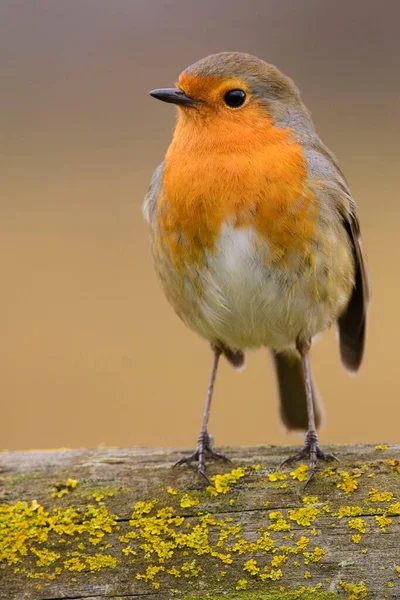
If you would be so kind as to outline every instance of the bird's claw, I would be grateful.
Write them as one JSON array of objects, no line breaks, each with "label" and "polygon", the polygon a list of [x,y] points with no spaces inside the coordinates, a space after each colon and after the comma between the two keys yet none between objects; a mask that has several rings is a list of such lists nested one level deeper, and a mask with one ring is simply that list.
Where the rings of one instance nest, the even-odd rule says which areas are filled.
[{"label": "bird's claw", "polygon": [[307,486],[313,478],[315,474],[315,471],[318,459],[325,461],[329,461],[333,460],[340,462],[338,458],[334,454],[323,452],[319,446],[317,434],[313,431],[309,431],[306,436],[303,448],[297,453],[287,458],[281,463],[280,467],[286,464],[290,464],[293,462],[304,459],[305,457],[309,456],[309,474],[305,485]]},{"label": "bird's claw", "polygon": [[212,458],[232,463],[230,459],[222,453],[216,451],[213,447],[213,440],[211,435],[207,431],[200,433],[196,449],[191,455],[182,457],[173,465],[175,467],[179,465],[194,462],[198,462],[198,474],[206,480],[211,486],[211,482],[206,472],[205,465],[206,461],[205,460],[206,453]]}]

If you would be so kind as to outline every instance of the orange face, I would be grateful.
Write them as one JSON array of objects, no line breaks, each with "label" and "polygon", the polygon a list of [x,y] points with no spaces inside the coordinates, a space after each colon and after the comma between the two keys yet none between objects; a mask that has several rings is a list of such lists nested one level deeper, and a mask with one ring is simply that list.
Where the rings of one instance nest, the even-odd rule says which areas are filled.
[{"label": "orange face", "polygon": [[[292,249],[306,253],[312,240],[318,211],[318,202],[306,186],[307,168],[302,147],[290,129],[276,126],[271,115],[246,82],[238,78],[202,77],[185,73],[178,80],[178,86],[187,96],[201,102],[193,107],[179,107],[179,117],[172,143],[167,153],[162,195],[159,199],[159,222],[173,262],[201,262],[205,251],[214,252],[221,226],[225,223],[238,227],[253,227],[261,240],[267,240],[274,260],[282,260]],[[242,106],[235,108],[228,106],[224,100],[227,92],[235,89],[243,90],[246,96]]]},{"label": "orange face", "polygon": [[226,117],[231,111],[224,101],[224,96],[228,91],[237,89],[245,91],[246,96],[246,100],[242,107],[252,98],[249,85],[242,79],[234,77],[227,77],[209,76],[201,77],[188,73],[183,73],[179,78],[177,84],[177,88],[182,89],[189,97],[204,103],[199,107],[209,111],[215,111],[225,113]]}]

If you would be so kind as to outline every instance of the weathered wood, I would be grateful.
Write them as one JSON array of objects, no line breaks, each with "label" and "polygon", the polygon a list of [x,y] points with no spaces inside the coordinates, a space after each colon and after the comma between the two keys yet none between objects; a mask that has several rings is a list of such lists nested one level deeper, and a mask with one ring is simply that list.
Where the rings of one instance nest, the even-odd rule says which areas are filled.
[{"label": "weathered wood", "polygon": [[284,470],[286,476],[276,473],[283,458],[293,452],[293,448],[275,447],[227,449],[235,465],[209,464],[209,473],[232,473],[214,480],[214,487],[207,489],[197,478],[194,467],[170,468],[180,454],[171,450],[119,449],[4,453],[0,455],[0,581],[0,598],[7,600],[103,599],[109,597],[129,599],[165,600],[171,598],[238,598],[255,600],[305,598],[325,600],[338,597],[357,599],[400,598],[400,444],[379,450],[372,446],[354,446],[331,448],[340,456],[341,464],[320,465],[320,471],[308,487],[293,477],[303,475],[295,466]]}]

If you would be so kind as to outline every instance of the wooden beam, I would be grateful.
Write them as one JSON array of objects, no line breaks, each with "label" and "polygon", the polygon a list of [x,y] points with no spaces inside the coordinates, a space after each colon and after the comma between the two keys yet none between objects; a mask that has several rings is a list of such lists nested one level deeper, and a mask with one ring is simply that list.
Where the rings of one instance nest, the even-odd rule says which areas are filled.
[{"label": "wooden beam", "polygon": [[400,445],[380,446],[359,445],[328,448],[339,456],[341,463],[320,464],[318,474],[308,486],[304,486],[307,467],[296,465],[279,472],[279,464],[295,448],[273,447],[226,449],[234,465],[212,463],[208,467],[214,485],[208,488],[198,479],[194,465],[171,468],[180,455],[176,450],[107,448],[96,450],[69,450],[0,453],[0,598],[6,600],[105,599],[166,600],[170,598],[268,600],[273,599],[290,600],[296,598],[323,600],[339,597],[353,600],[368,599],[400,598]]}]

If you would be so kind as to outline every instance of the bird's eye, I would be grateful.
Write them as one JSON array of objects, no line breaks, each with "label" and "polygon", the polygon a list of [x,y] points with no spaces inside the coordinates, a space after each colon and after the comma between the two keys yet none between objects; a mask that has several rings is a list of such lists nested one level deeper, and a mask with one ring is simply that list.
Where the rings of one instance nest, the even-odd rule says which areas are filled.
[{"label": "bird's eye", "polygon": [[246,97],[246,95],[244,91],[240,89],[234,89],[228,91],[224,96],[224,101],[229,107],[234,108],[238,108],[244,104]]}]

